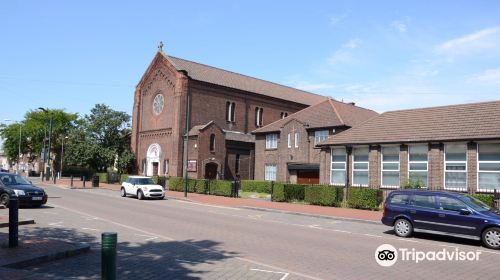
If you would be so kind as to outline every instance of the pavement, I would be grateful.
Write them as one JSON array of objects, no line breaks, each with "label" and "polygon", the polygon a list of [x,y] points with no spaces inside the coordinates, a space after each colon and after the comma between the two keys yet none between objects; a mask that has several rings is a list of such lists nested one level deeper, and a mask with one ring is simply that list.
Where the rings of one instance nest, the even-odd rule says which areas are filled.
[{"label": "pavement", "polygon": [[[70,189],[48,185],[42,185],[50,195],[47,207],[39,209],[25,209],[20,215],[32,217],[37,221],[37,226],[23,226],[23,234],[42,236],[53,236],[60,240],[69,240],[91,244],[91,252],[74,257],[25,267],[23,271],[65,279],[100,279],[100,233],[107,231],[118,232],[118,279],[278,279],[282,280],[305,279],[390,279],[403,276],[419,279],[497,279],[500,252],[482,248],[478,242],[424,235],[417,235],[413,238],[402,239],[395,236],[390,228],[379,224],[360,222],[355,220],[327,219],[320,217],[202,203],[177,199],[140,201],[131,197],[123,198],[115,191],[104,189]],[[427,252],[435,250],[462,251],[481,253],[480,259],[473,261],[422,261],[418,263],[400,260],[392,267],[380,267],[374,259],[375,249],[382,244],[391,244],[397,248]]]},{"label": "pavement", "polygon": [[[270,211],[278,211],[298,214],[341,219],[360,220],[371,222],[379,223],[382,217],[382,212],[347,208],[330,207],[302,204],[297,203],[273,202],[261,199],[241,198],[233,198],[220,196],[199,194],[189,192],[186,199],[183,192],[167,191],[167,198],[184,199],[191,202],[232,207],[236,207],[249,208],[257,210]],[[100,183],[99,189],[103,189],[119,191],[121,186],[118,184],[112,184]],[[64,178],[57,181],[57,186],[66,188],[70,188],[70,179]],[[73,180],[73,188],[83,188],[83,182],[79,180]],[[86,182],[86,189],[93,189],[90,182]]]}]

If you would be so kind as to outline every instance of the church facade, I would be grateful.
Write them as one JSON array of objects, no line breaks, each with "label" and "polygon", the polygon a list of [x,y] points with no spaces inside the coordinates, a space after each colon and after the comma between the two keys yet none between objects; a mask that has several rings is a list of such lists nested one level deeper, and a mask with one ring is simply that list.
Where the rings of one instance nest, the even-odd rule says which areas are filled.
[{"label": "church facade", "polygon": [[[251,132],[298,111],[327,99],[326,97],[202,64],[167,55],[161,47],[136,87],[133,108],[131,146],[136,156],[139,175],[182,176],[185,158],[187,162],[187,173],[190,178],[229,179],[239,178],[244,179],[253,179],[255,167],[255,136]],[[187,132],[188,140],[184,141]],[[187,154],[184,148],[186,144]]]}]

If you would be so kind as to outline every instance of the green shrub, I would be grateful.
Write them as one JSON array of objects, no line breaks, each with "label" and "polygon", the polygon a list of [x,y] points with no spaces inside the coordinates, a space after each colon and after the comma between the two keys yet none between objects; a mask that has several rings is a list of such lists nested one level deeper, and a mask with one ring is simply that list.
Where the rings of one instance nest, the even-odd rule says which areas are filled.
[{"label": "green shrub", "polygon": [[241,183],[241,187],[242,191],[249,192],[267,193],[270,194],[271,192],[271,181],[264,181],[246,180],[242,180]]},{"label": "green shrub", "polygon": [[342,200],[343,194],[342,189],[333,186],[325,185],[313,185],[305,187],[305,191],[304,200],[309,203],[314,205],[329,206],[339,206]]},{"label": "green shrub", "polygon": [[348,200],[347,202],[349,207],[354,208],[363,209],[378,210],[381,203],[383,199],[383,194],[382,190],[378,189],[365,188],[357,187],[350,187],[349,190]]},{"label": "green shrub", "polygon": [[424,181],[419,179],[417,180],[411,179],[407,179],[402,186],[403,189],[422,189],[426,187]]},{"label": "green shrub", "polygon": [[494,208],[495,206],[494,197],[493,195],[485,194],[472,194],[471,196],[481,201],[487,205]]},{"label": "green shrub", "polygon": [[125,181],[127,180],[130,175],[128,174],[121,174],[120,177],[120,184],[121,184]]},{"label": "green shrub", "polygon": [[210,194],[221,196],[231,196],[231,191],[232,183],[231,181],[219,180],[211,180],[210,183]]},{"label": "green shrub", "polygon": [[275,183],[274,186],[272,196],[272,201],[281,202],[287,201],[285,199],[284,185],[280,183]]},{"label": "green shrub", "polygon": [[290,201],[303,201],[305,197],[305,186],[307,185],[291,184],[284,184],[284,192],[285,200],[289,202]]},{"label": "green shrub", "polygon": [[158,176],[152,176],[152,181],[155,183],[153,184],[158,184]]},{"label": "green shrub", "polygon": [[[208,189],[204,179],[188,179],[188,186],[187,191],[191,193],[195,192],[198,193],[208,193]],[[179,191],[183,192],[184,190],[184,179],[181,177],[170,177],[168,180],[169,190],[175,191]]]},{"label": "green shrub", "polygon": [[107,176],[108,178],[107,173],[96,173],[96,174],[99,178],[99,182],[102,183],[106,183],[108,182],[107,178]]}]

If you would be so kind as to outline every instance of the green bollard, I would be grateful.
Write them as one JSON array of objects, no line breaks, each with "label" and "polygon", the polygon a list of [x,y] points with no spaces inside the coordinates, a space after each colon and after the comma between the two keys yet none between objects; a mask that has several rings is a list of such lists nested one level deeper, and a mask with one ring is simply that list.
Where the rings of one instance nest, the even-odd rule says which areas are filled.
[{"label": "green bollard", "polygon": [[116,257],[117,237],[117,233],[111,232],[102,233],[101,252],[101,275],[103,280],[116,280]]}]

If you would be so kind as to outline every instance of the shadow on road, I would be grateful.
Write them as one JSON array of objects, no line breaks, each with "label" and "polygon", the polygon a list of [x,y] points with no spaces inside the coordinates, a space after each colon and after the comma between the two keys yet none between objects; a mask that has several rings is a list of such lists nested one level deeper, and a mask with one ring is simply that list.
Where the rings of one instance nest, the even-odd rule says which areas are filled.
[{"label": "shadow on road", "polygon": [[[144,242],[133,243],[127,242],[118,242],[117,273],[118,279],[202,279],[204,274],[212,271],[217,264],[239,256],[234,252],[230,252],[218,249],[220,243],[208,240],[162,241],[157,239],[149,240],[145,235]],[[20,236],[27,236],[61,240],[69,242],[83,242],[91,245],[92,249],[89,253],[24,268],[31,271],[45,274],[54,277],[85,279],[101,279],[100,240],[93,235],[71,229],[59,228],[39,228],[22,229]]]}]

